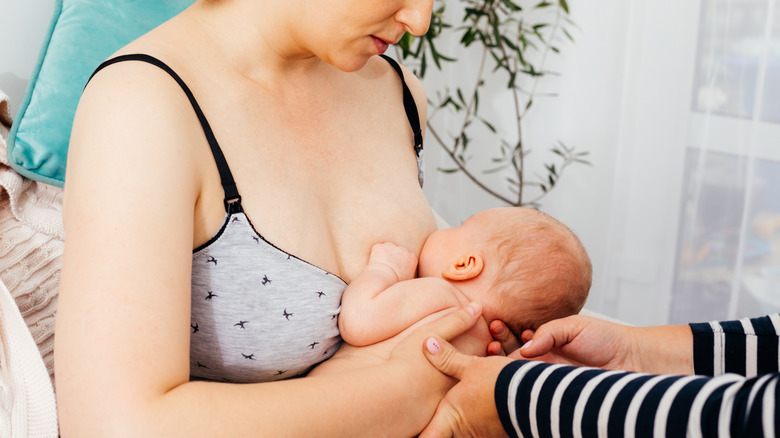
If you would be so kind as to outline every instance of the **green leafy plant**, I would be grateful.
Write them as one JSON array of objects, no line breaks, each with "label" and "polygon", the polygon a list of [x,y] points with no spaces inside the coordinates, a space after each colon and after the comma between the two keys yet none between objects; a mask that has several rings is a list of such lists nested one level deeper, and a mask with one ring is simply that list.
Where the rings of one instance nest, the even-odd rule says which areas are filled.
[{"label": "green leafy plant", "polygon": [[[462,23],[456,28],[445,20],[446,5],[444,0],[437,0],[433,10],[430,29],[426,35],[417,37],[406,34],[399,44],[399,56],[405,60],[413,59],[414,73],[423,78],[432,64],[440,71],[444,64],[456,61],[455,57],[444,55],[436,46],[445,37],[459,36],[459,46],[464,50],[478,50],[480,61],[476,67],[476,79],[471,87],[464,88],[443,86],[435,91],[436,101],[431,101],[427,129],[428,133],[447,153],[455,164],[455,168],[439,169],[445,172],[461,172],[489,194],[509,205],[538,207],[539,201],[555,187],[565,170],[574,163],[590,164],[585,158],[588,154],[558,141],[548,149],[554,154],[553,162],[544,163],[544,174],[529,172],[526,158],[530,151],[523,141],[523,121],[537,98],[543,95],[538,91],[539,80],[554,73],[544,68],[551,55],[559,53],[559,42],[574,40],[566,27],[573,26],[566,0],[528,2],[519,0],[450,0],[447,4],[459,3],[463,8]],[[506,81],[506,91],[512,97],[516,131],[503,134],[479,112],[480,93],[488,80],[502,80]],[[482,174],[505,174],[507,187],[503,190],[492,187],[469,166],[473,156],[470,151],[477,148],[494,150],[491,167],[481,169]],[[459,121],[457,130],[446,132],[432,122],[440,111],[450,111]],[[479,146],[472,146],[473,130],[478,125],[484,126],[495,139],[495,144],[480,142]],[[536,188],[535,192],[525,189]]]}]

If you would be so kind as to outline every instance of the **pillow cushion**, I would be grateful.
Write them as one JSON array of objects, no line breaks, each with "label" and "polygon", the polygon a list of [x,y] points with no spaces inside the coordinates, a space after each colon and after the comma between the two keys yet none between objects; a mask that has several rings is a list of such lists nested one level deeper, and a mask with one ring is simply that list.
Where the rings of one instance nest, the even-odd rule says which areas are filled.
[{"label": "pillow cushion", "polygon": [[72,123],[80,96],[91,73],[103,60],[122,47],[180,12],[192,4],[194,0],[56,0],[55,11],[47,36],[30,80],[25,97],[18,112],[7,142],[7,156],[12,167],[21,174],[29,178],[58,186],[64,186],[67,152]]}]

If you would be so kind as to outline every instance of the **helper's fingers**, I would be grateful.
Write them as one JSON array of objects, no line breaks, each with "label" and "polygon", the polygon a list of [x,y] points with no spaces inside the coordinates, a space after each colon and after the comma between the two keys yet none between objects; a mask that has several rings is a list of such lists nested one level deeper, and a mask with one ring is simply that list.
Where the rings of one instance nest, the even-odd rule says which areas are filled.
[{"label": "helper's fingers", "polygon": [[500,342],[496,341],[491,341],[488,345],[486,349],[486,356],[507,356]]},{"label": "helper's fingers", "polygon": [[494,339],[500,343],[504,353],[512,352],[516,350],[521,346],[521,342],[502,320],[493,320],[489,326],[490,332]]},{"label": "helper's fingers", "polygon": [[555,347],[561,347],[573,341],[582,330],[582,328],[577,319],[570,317],[554,320],[540,326],[533,334],[533,338],[527,342],[521,347],[520,352],[525,357],[537,357],[549,352]]}]

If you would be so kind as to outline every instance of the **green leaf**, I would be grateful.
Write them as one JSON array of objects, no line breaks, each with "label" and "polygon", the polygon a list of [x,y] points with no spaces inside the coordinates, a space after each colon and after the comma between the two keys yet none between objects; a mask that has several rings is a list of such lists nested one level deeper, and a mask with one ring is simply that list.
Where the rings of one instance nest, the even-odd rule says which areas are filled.
[{"label": "green leaf", "polygon": [[484,118],[480,118],[480,119],[483,123],[491,132],[495,133],[497,132],[495,127],[489,122],[485,119]]},{"label": "green leaf", "polygon": [[507,165],[503,165],[495,168],[483,170],[483,174],[492,174],[497,173],[506,169],[507,167]]},{"label": "green leaf", "polygon": [[561,28],[562,31],[567,38],[572,42],[574,42],[574,40],[572,36],[570,34],[565,28]]},{"label": "green leaf", "polygon": [[450,169],[440,168],[440,167],[436,169],[444,173],[455,173],[460,171],[462,169],[458,168],[448,168]]},{"label": "green leaf", "polygon": [[456,89],[457,95],[461,103],[465,106],[467,105],[467,103],[464,97],[463,98],[462,90],[459,88]]},{"label": "green leaf", "polygon": [[569,14],[569,9],[568,5],[567,0],[559,0],[559,6],[563,9],[566,14]]}]

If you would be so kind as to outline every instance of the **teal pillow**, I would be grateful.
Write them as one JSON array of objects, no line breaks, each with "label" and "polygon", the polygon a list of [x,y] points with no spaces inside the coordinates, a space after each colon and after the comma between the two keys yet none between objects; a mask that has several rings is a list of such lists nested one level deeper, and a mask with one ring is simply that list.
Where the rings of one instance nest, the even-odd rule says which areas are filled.
[{"label": "teal pillow", "polygon": [[56,0],[55,11],[49,30],[22,103],[18,111],[7,142],[7,153],[10,164],[19,173],[29,178],[62,187],[64,183],[67,152],[72,124],[79,98],[91,73],[103,60],[122,47],[180,12],[192,4],[194,0]]}]

